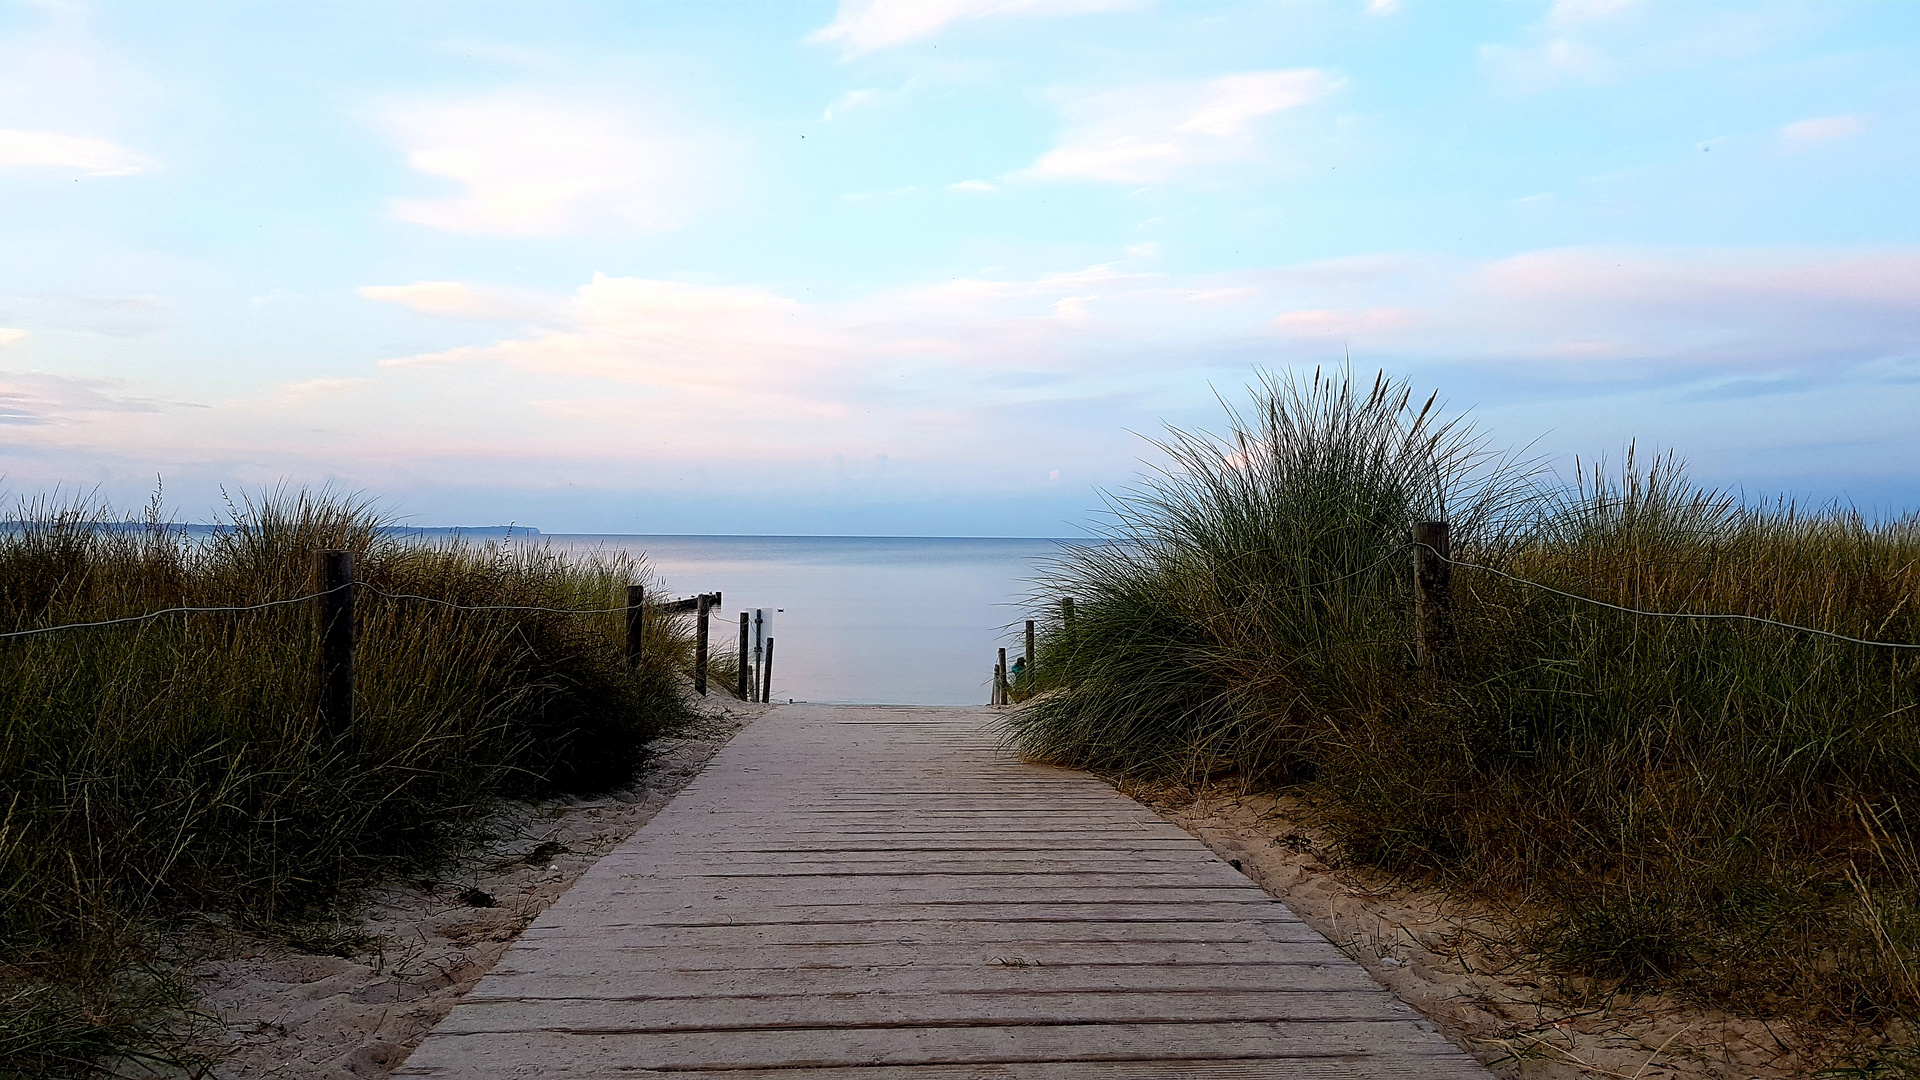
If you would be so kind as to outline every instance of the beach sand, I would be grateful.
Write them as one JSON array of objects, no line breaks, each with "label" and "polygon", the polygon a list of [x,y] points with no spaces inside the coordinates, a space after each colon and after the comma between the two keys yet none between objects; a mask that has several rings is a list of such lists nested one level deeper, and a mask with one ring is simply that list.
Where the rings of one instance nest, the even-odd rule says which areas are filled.
[{"label": "beach sand", "polygon": [[[717,702],[686,736],[660,741],[656,760],[628,787],[599,797],[513,804],[486,823],[490,842],[451,861],[434,881],[394,882],[367,895],[357,909],[330,923],[313,924],[274,937],[210,925],[206,938],[185,945],[205,958],[194,968],[194,982],[207,1016],[195,1049],[220,1058],[204,1078],[283,1078],[299,1080],[387,1076],[498,959],[527,924],[568,889],[586,868],[650,820],[734,733],[775,705]],[[141,1075],[127,1064],[122,1074]]]},{"label": "beach sand", "polygon": [[1616,1076],[1628,1080],[1740,1080],[1803,1077],[1826,1065],[1827,1048],[1797,1035],[1790,1027],[1703,1009],[1657,995],[1604,997],[1582,1004],[1569,999],[1555,980],[1505,944],[1516,914],[1468,905],[1436,891],[1412,888],[1344,865],[1310,805],[1296,798],[1215,790],[1200,794],[1141,790],[1131,793],[1208,845],[1365,966],[1370,973],[1503,1077],[1549,1080]]}]

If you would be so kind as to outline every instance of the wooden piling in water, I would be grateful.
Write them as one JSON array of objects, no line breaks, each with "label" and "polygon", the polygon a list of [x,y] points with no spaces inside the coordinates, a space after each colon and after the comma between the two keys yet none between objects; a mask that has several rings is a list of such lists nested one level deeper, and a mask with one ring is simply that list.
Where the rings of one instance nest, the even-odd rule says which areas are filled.
[{"label": "wooden piling in water", "polygon": [[708,594],[700,594],[697,600],[696,650],[694,680],[696,694],[707,695],[709,638],[709,620],[712,597]]},{"label": "wooden piling in water", "polygon": [[761,701],[766,702],[771,700],[771,688],[773,667],[774,643],[774,636],[768,635],[765,640],[764,665],[762,671],[762,690]]},{"label": "wooden piling in water", "polygon": [[748,660],[750,617],[748,612],[741,612],[739,619],[739,630],[737,676],[737,696],[744,701],[751,701],[750,675]]}]

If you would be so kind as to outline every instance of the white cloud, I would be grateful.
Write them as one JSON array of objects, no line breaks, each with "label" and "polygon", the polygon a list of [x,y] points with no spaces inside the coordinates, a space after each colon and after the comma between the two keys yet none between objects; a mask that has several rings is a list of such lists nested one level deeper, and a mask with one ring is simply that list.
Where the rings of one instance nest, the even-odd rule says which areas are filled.
[{"label": "white cloud", "polygon": [[672,132],[663,125],[592,101],[565,101],[518,93],[503,93],[454,102],[418,102],[391,108],[382,119],[416,170],[456,182],[463,190],[447,197],[395,199],[392,213],[401,220],[451,232],[513,236],[543,236],[581,232],[665,231],[684,225],[706,203],[715,167],[713,148],[697,139]]},{"label": "white cloud", "polygon": [[1197,83],[1138,87],[1094,95],[1069,103],[1064,109],[1070,125],[1060,144],[1048,151],[1022,175],[1046,179],[1076,178],[1122,183],[1141,183],[1162,180],[1189,168],[1246,159],[1259,151],[1258,120],[1305,104],[1333,92],[1342,82],[1319,69],[1293,69],[1235,74]]},{"label": "white cloud", "polygon": [[955,183],[950,185],[951,190],[988,193],[995,192],[1000,189],[990,182],[977,179],[973,179]]},{"label": "white cloud", "polygon": [[25,330],[14,328],[0,327],[0,348],[24,339],[27,335]]},{"label": "white cloud", "polygon": [[822,120],[830,121],[849,112],[872,106],[882,99],[884,92],[875,88],[862,88],[846,92],[839,97],[824,110]]},{"label": "white cloud", "polygon": [[465,283],[452,281],[424,281],[402,286],[364,286],[359,289],[359,294],[368,299],[399,304],[427,314],[454,316],[474,315],[483,309],[484,303],[477,291]]},{"label": "white cloud", "polygon": [[1400,0],[1368,0],[1366,13],[1373,16],[1387,16],[1395,14],[1400,10]]},{"label": "white cloud", "polygon": [[1139,6],[1140,0],[841,0],[834,22],[808,36],[809,43],[840,44],[844,55],[849,57],[906,44],[930,37],[953,23],[993,17],[1069,16],[1129,9]]},{"label": "white cloud", "polygon": [[364,299],[396,304],[424,314],[481,321],[511,321],[534,322],[549,320],[561,314],[557,305],[547,298],[514,291],[490,288],[481,289],[459,281],[423,281],[404,285],[384,286],[363,286],[358,291]]},{"label": "white cloud", "polygon": [[[1212,417],[1206,387],[1236,385],[1250,367],[1354,362],[1441,381],[1467,400],[1546,401],[1549,409],[1512,408],[1522,439],[1548,427],[1582,432],[1569,449],[1629,435],[1696,431],[1697,416],[1668,408],[1669,427],[1651,432],[1658,410],[1605,413],[1602,392],[1651,402],[1746,385],[1823,387],[1891,415],[1920,393],[1911,329],[1920,314],[1920,249],[1558,249],[1477,262],[1391,253],[1218,274],[1147,273],[1124,261],[1027,278],[974,277],[826,302],[769,289],[599,275],[568,292],[527,298],[477,282],[439,281],[368,287],[367,297],[450,319],[495,322],[508,302],[547,314],[471,345],[390,359],[371,372],[337,369],[194,412],[125,399],[117,386],[0,375],[0,422],[12,424],[10,473],[57,453],[63,463],[104,460],[128,477],[177,461],[215,462],[223,477],[352,476],[355,483],[407,492],[469,483],[489,490],[602,486],[610,490],[779,491],[784,499],[832,494],[829,458],[889,455],[899,500],[967,490],[1012,492],[1040,461],[1079,482],[1108,476],[1133,454],[1122,429]],[[1906,468],[1915,444],[1909,415],[1863,422],[1851,414],[1826,424],[1808,419],[1795,431],[1873,443],[1873,467]],[[448,343],[473,339],[464,326],[448,333]],[[1705,434],[1685,445],[1713,450]]]},{"label": "white cloud", "polygon": [[1754,55],[1803,33],[1812,16],[1811,10],[1782,5],[1647,4],[1633,0],[1558,0],[1538,22],[1522,30],[1520,42],[1484,44],[1478,54],[1488,73],[1512,92],[1535,92],[1570,83],[1604,84],[1656,72],[1693,70],[1732,58]]},{"label": "white cloud", "polygon": [[47,169],[97,177],[133,175],[153,170],[157,164],[148,158],[103,139],[55,132],[15,129],[0,129],[0,170]]},{"label": "white cloud", "polygon": [[87,414],[117,414],[115,424],[124,423],[125,414],[154,413],[160,410],[155,401],[121,396],[122,384],[114,380],[26,372],[22,373],[0,373],[0,424],[32,427],[67,424]]},{"label": "white cloud", "polygon": [[74,331],[126,338],[156,333],[166,328],[173,320],[173,306],[167,298],[152,295],[112,296],[43,292],[29,295],[0,295],[0,317],[42,330]]},{"label": "white cloud", "polygon": [[1792,150],[1806,149],[1818,144],[1848,138],[1860,132],[1865,126],[1864,118],[1856,115],[1837,116],[1807,119],[1787,124],[1780,128],[1778,134],[1783,145]]}]

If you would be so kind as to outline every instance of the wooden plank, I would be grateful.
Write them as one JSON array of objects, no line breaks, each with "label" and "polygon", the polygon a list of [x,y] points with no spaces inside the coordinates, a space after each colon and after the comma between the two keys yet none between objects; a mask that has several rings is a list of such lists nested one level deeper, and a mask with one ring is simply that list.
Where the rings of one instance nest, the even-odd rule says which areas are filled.
[{"label": "wooden plank", "polygon": [[1294,915],[1178,829],[1085,775],[1019,764],[999,750],[985,710],[788,706],[746,729],[642,831],[594,865],[566,897],[538,917],[486,978],[424,1042],[398,1075],[447,1078],[685,1075],[904,1080],[1125,1077],[1483,1078],[1487,1074]]},{"label": "wooden plank", "polygon": [[1335,1059],[1374,1067],[1365,1077],[1488,1078],[1469,1058],[1426,1028],[1424,1045],[1411,1045],[1416,1021],[1336,1023],[1034,1024],[948,1027],[846,1027],[803,1030],[693,1031],[653,1034],[590,1031],[444,1033],[437,1028],[396,1075],[434,1077],[536,1075],[513,1071],[537,1063],[537,1076],[555,1075],[549,1064],[565,1063],[573,1075],[613,1074],[642,1069],[703,1073],[718,1068],[835,1068],[900,1065],[1179,1060],[1200,1057],[1265,1060],[1278,1066],[1268,1076],[1291,1076],[1295,1061]]},{"label": "wooden plank", "polygon": [[879,992],[874,981],[863,989],[829,993],[771,994],[714,994],[698,997],[634,994],[585,998],[469,996],[438,1030],[442,1035],[586,1031],[639,1034],[899,1026],[937,1028],[1007,1024],[1215,1023],[1220,1022],[1327,1025],[1373,1021],[1407,1021],[1414,1015],[1404,1003],[1378,992],[1211,989],[1176,991],[1130,987],[1109,992],[1004,988],[977,991]]},{"label": "wooden plank", "polygon": [[760,968],[761,958],[733,953],[730,966],[690,966],[713,963],[713,957],[684,955],[685,967],[633,969],[633,956],[621,956],[628,966],[605,963],[585,950],[568,955],[540,954],[549,964],[526,970],[494,970],[486,985],[469,994],[468,1001],[627,999],[751,996],[938,993],[960,995],[1006,992],[1055,994],[1137,992],[1213,994],[1250,991],[1267,993],[1330,994],[1353,992],[1377,999],[1375,984],[1350,964],[1216,961],[1211,963],[1149,962],[1091,964],[1063,958],[1059,950],[1026,949],[990,955],[990,950],[970,949],[966,955],[947,962],[902,964],[869,948],[869,963],[856,962],[857,953],[842,947],[829,963],[817,955],[798,967]]},{"label": "wooden plank", "polygon": [[[625,949],[656,949],[662,947],[709,949],[731,945],[754,947],[773,945],[901,945],[998,945],[1022,942],[1190,944],[1229,942],[1267,947],[1277,940],[1326,943],[1302,923],[1271,926],[1216,920],[1172,920],[1142,926],[1139,922],[1063,922],[1043,919],[1024,922],[720,922],[686,926],[650,926],[644,934],[604,934],[597,928],[567,924],[531,927],[520,939],[526,949],[556,949],[582,944],[611,953]],[[512,960],[516,951],[509,951],[503,962]]]}]

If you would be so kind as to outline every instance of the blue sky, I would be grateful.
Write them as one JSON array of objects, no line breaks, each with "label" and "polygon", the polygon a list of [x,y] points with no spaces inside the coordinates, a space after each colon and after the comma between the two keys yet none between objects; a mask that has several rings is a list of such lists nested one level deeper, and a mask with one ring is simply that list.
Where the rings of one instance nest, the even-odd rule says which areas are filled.
[{"label": "blue sky", "polygon": [[421,524],[524,522],[551,531],[1064,535],[1136,471],[1161,423],[1211,426],[1257,367],[1386,369],[1471,411],[1494,436],[1560,461],[1619,456],[1627,441],[1679,451],[1701,480],[1894,509],[1920,505],[1920,4],[1371,0],[1306,3],[1115,0],[848,0],[842,3],[385,3],[0,3],[0,466],[10,493],[86,489],[138,505],[161,476],[179,517],[205,518],[220,492],[291,482],[364,491]]}]

